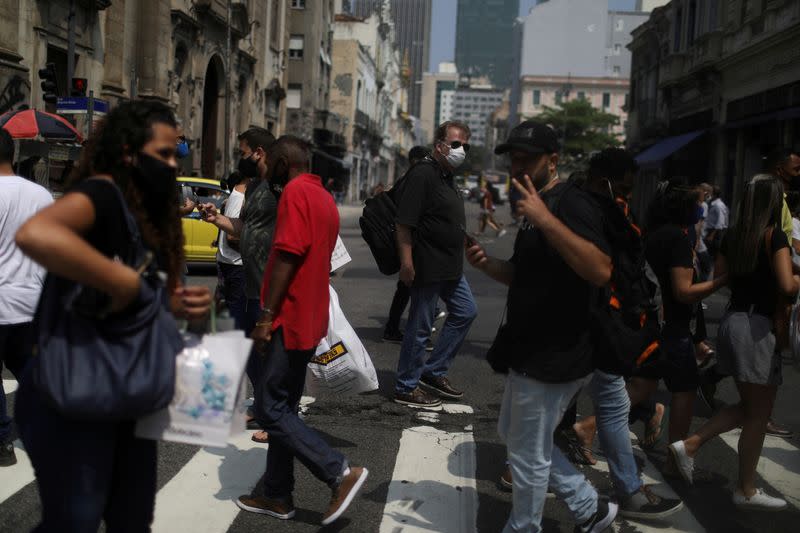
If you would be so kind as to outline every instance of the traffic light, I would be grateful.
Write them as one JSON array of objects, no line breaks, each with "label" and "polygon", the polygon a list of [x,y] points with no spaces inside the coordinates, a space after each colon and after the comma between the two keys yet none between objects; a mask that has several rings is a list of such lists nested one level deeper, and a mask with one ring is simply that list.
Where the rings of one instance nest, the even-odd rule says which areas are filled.
[{"label": "traffic light", "polygon": [[81,97],[86,96],[87,88],[87,78],[77,78],[73,77],[71,81],[71,85],[70,96],[77,97]]},{"label": "traffic light", "polygon": [[57,103],[58,95],[58,85],[56,77],[55,67],[55,63],[47,63],[46,67],[38,71],[41,82],[41,88],[43,92],[43,98],[45,102],[53,104]]}]

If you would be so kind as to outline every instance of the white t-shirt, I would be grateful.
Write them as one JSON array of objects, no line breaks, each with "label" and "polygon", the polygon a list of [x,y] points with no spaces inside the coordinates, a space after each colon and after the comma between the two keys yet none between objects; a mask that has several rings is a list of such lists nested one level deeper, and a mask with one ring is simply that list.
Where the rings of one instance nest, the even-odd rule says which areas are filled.
[{"label": "white t-shirt", "polygon": [[15,235],[20,227],[31,217],[40,210],[53,202],[52,195],[44,188],[19,176],[0,176],[0,296],[0,324],[18,324],[32,321],[45,277],[45,269],[22,253],[15,243]]},{"label": "white t-shirt", "polygon": [[[217,255],[217,261],[221,263],[236,265],[242,265],[242,259],[240,253],[230,247],[227,233],[221,230]],[[244,201],[244,194],[234,189],[227,200],[224,211],[224,215],[229,218],[239,218],[241,209]]]},{"label": "white t-shirt", "polygon": [[[800,219],[792,217],[792,240],[800,240]],[[800,266],[800,255],[797,254],[794,249],[793,243],[790,243],[792,254],[793,262],[799,266]]]},{"label": "white t-shirt", "polygon": [[728,208],[721,199],[717,198],[712,201],[709,210],[705,223],[706,234],[707,233],[714,229],[719,230],[727,229],[729,224],[729,213]]}]

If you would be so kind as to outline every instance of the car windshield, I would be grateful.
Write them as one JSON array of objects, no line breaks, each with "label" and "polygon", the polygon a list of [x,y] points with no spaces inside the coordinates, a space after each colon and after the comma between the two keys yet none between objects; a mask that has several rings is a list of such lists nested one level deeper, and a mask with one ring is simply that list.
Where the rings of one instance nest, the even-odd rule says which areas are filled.
[{"label": "car windshield", "polygon": [[181,204],[187,197],[196,202],[203,203],[213,203],[219,210],[223,203],[228,198],[228,193],[219,188],[202,184],[194,184],[185,182],[180,183],[181,189]]}]

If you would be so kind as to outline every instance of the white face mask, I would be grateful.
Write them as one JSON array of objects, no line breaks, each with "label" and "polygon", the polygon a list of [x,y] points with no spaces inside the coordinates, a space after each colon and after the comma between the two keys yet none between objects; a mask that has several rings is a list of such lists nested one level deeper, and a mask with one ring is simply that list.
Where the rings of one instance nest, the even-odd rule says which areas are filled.
[{"label": "white face mask", "polygon": [[446,156],[446,159],[449,165],[454,169],[460,167],[464,162],[466,158],[466,152],[463,146],[458,147],[460,148],[453,149],[451,148],[449,152]]}]

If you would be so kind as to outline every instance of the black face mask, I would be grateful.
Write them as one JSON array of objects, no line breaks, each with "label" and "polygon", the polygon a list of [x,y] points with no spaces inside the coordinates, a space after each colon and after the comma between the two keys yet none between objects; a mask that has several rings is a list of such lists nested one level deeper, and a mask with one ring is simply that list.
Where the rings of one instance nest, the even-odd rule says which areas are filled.
[{"label": "black face mask", "polygon": [[791,190],[795,191],[800,190],[800,176],[795,176],[791,178],[790,183]]},{"label": "black face mask", "polygon": [[138,162],[132,169],[132,178],[140,192],[144,203],[150,214],[156,217],[165,215],[168,211],[165,207],[175,201],[177,189],[176,181],[177,169],[158,159],[140,152],[137,157]]},{"label": "black face mask", "polygon": [[241,175],[247,178],[254,178],[259,177],[259,174],[257,161],[253,161],[252,157],[245,158],[243,157],[239,159],[237,167],[238,170]]}]

